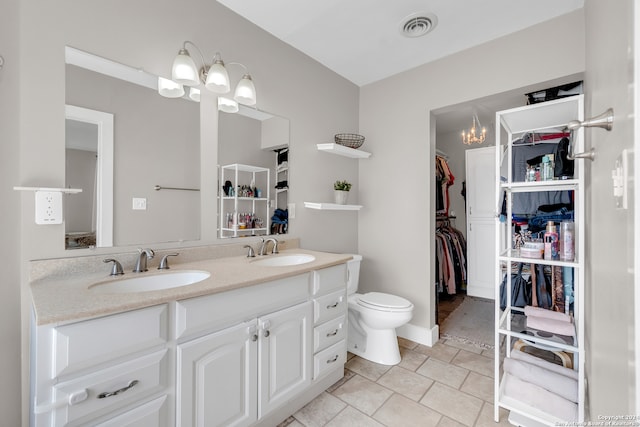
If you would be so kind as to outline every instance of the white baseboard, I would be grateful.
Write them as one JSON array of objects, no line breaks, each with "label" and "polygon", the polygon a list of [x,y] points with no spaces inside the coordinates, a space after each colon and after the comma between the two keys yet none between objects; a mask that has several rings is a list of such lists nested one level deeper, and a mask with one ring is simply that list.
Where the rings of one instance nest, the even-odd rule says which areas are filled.
[{"label": "white baseboard", "polygon": [[400,337],[431,347],[439,340],[439,327],[436,325],[430,329],[410,324],[406,324],[396,329],[396,334]]}]

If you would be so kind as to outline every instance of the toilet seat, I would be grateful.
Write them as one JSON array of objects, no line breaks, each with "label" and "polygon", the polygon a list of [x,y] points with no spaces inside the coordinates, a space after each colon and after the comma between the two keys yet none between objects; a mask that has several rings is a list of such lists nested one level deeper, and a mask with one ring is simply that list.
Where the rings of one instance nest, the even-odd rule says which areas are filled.
[{"label": "toilet seat", "polygon": [[357,303],[361,306],[375,310],[393,312],[402,312],[411,311],[413,308],[413,304],[407,300],[401,297],[389,294],[377,292],[371,292],[359,296]]}]

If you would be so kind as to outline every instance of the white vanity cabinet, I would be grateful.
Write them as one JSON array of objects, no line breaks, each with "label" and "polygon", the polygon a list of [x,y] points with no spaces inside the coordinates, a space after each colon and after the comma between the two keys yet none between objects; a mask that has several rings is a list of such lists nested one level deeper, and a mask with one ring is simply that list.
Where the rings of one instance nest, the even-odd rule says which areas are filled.
[{"label": "white vanity cabinet", "polygon": [[[168,308],[166,304],[66,325],[34,327],[32,337],[32,380],[34,385],[32,399],[32,425],[41,426],[101,424],[109,425],[109,420],[119,416],[118,425],[146,425],[142,419],[160,422],[151,425],[168,425],[170,407],[166,398],[170,391],[169,358],[167,343],[169,336]],[[156,404],[149,404],[153,399]]]},{"label": "white vanity cabinet", "polygon": [[[186,341],[177,345],[177,426],[247,426],[255,423],[276,408],[281,407],[306,389],[311,383],[312,327],[313,305],[308,299],[309,274],[305,274],[215,295],[177,302],[177,331]],[[190,333],[196,334],[225,327],[194,339],[188,339]],[[238,319],[250,319],[237,324]]]},{"label": "white vanity cabinet", "polygon": [[336,370],[341,369],[346,361],[347,301],[346,279],[347,275],[346,263],[345,264],[314,271],[312,290],[314,309],[314,369],[313,378],[316,380]]}]

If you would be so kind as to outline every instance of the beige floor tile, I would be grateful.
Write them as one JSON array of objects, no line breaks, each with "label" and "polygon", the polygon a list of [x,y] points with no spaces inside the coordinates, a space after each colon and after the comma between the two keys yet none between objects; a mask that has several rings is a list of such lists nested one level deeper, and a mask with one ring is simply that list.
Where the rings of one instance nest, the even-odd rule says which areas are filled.
[{"label": "beige floor tile", "polygon": [[399,366],[409,370],[414,371],[419,368],[422,364],[426,360],[428,356],[424,354],[415,351],[400,347],[401,361],[398,365]]},{"label": "beige floor tile", "polygon": [[454,365],[459,366],[492,378],[494,377],[494,359],[463,350],[460,350],[451,362]]},{"label": "beige floor tile", "polygon": [[466,427],[462,424],[448,417],[444,416],[443,416],[440,422],[437,427]]},{"label": "beige floor tile", "polygon": [[391,366],[383,365],[372,362],[357,356],[347,362],[345,366],[348,369],[360,375],[373,381],[377,381],[381,376],[391,368]]},{"label": "beige floor tile", "polygon": [[455,357],[459,350],[453,347],[438,342],[431,347],[424,345],[420,345],[413,350],[428,356],[448,363]]},{"label": "beige floor tile", "polygon": [[356,375],[333,392],[333,395],[366,414],[371,415],[391,396],[392,392],[386,388],[371,381],[359,375]]},{"label": "beige floor tile", "polygon": [[499,413],[500,415],[500,419],[499,423],[495,423],[494,418],[494,408],[493,404],[485,402],[482,409],[477,421],[474,427],[504,427],[511,426],[508,420],[509,413],[510,412],[501,407]]},{"label": "beige floor tile", "polygon": [[394,366],[376,382],[408,398],[417,402],[421,399],[429,387],[433,384],[433,380],[426,377],[400,367]]},{"label": "beige floor tile", "polygon": [[418,343],[412,341],[401,337],[398,337],[398,341],[399,347],[409,349],[415,349],[418,345]]},{"label": "beige floor tile", "polygon": [[347,407],[345,409],[326,425],[326,427],[385,427],[373,419],[362,413],[352,407]]},{"label": "beige floor tile", "polygon": [[325,392],[321,394],[308,404],[294,414],[295,419],[302,423],[304,426],[311,427],[322,427],[333,418],[347,406],[346,403],[330,394]]},{"label": "beige floor tile", "polygon": [[494,402],[494,379],[471,371],[460,388],[460,390],[477,397],[487,402],[492,403]]},{"label": "beige floor tile", "polygon": [[479,354],[481,354],[484,349],[480,347],[467,343],[455,340],[456,339],[448,339],[443,341],[443,344],[450,346],[455,348],[462,349]]},{"label": "beige floor tile", "polygon": [[306,427],[306,426],[298,421],[294,418],[290,417],[282,423],[277,426],[278,427]]},{"label": "beige floor tile", "polygon": [[435,359],[429,358],[416,372],[416,373],[427,377],[457,389],[461,386],[469,373],[467,369],[449,364]]},{"label": "beige floor tile", "polygon": [[481,354],[482,355],[486,357],[492,358],[493,359],[495,355],[495,349],[488,350],[487,348],[487,350],[483,350]]},{"label": "beige floor tile", "polygon": [[391,427],[435,427],[438,423],[442,416],[437,412],[407,398],[398,394],[394,394],[374,415],[374,418],[386,426]]},{"label": "beige floor tile", "polygon": [[482,400],[440,383],[435,383],[427,392],[420,403],[445,415],[467,426],[472,426],[479,414],[483,404]]},{"label": "beige floor tile", "polygon": [[354,372],[347,369],[345,369],[343,378],[342,378],[332,385],[327,389],[326,390],[327,393],[331,393],[355,375],[356,375]]}]

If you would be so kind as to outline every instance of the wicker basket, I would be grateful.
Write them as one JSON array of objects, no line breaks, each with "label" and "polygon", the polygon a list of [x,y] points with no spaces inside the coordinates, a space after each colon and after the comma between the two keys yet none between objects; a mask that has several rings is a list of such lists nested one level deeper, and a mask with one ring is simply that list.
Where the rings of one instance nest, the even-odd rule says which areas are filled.
[{"label": "wicker basket", "polygon": [[336,134],[334,138],[336,143],[340,145],[355,149],[359,148],[364,143],[365,137],[361,135],[348,133],[339,133],[341,134]]}]

